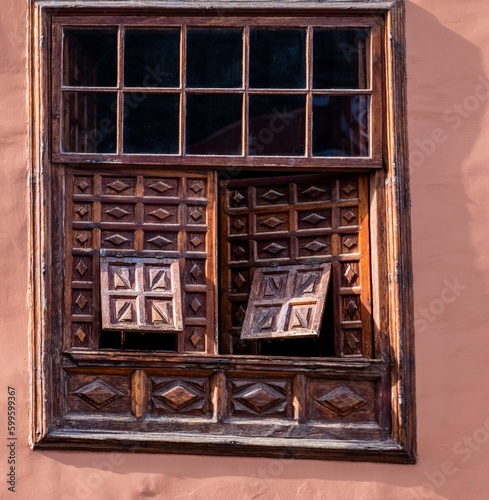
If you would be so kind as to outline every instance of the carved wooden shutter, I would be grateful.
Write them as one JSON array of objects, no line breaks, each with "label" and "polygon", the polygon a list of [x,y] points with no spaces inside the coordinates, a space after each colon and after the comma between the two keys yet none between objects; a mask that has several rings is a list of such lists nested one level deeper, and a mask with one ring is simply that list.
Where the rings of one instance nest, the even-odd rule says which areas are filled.
[{"label": "carved wooden shutter", "polygon": [[252,284],[251,291],[241,334],[241,339],[294,338],[319,335],[320,328],[330,276],[331,264],[327,263],[319,266],[283,266],[256,269]]},{"label": "carved wooden shutter", "polygon": [[[104,172],[96,174],[78,169],[68,170],[68,174],[65,178],[67,226],[65,238],[67,266],[72,271],[67,275],[66,292],[66,345],[76,349],[99,349],[103,329],[154,332],[173,332],[176,336],[176,351],[216,353],[215,308],[214,304],[215,290],[212,284],[215,280],[214,223],[215,209],[214,174],[207,173],[197,174],[167,171],[163,175],[155,172],[127,173]],[[166,292],[161,289],[160,271],[169,271],[171,287]],[[164,325],[164,317],[171,301],[170,324]],[[114,284],[113,273],[119,270],[118,286]],[[139,310],[126,309],[128,301]],[[99,323],[103,312],[103,326]]]},{"label": "carved wooden shutter", "polygon": [[[222,331],[221,344],[225,352],[233,353],[237,351],[245,319],[254,276],[258,270],[271,267],[282,269],[286,266],[301,266],[314,264],[331,263],[332,273],[332,292],[334,297],[335,337],[335,351],[337,357],[370,357],[372,350],[368,202],[368,186],[365,176],[351,175],[312,174],[308,175],[223,181],[221,185],[222,193],[221,199],[222,235],[221,250],[223,271],[222,275],[221,326]],[[248,337],[250,331],[247,325],[244,337]],[[252,349],[256,354],[259,350],[255,345]]]},{"label": "carved wooden shutter", "polygon": [[178,260],[171,260],[140,258],[108,258],[102,254],[101,259],[101,284],[102,328],[107,329],[136,330],[141,331],[176,332],[184,330],[182,317],[180,277]]}]

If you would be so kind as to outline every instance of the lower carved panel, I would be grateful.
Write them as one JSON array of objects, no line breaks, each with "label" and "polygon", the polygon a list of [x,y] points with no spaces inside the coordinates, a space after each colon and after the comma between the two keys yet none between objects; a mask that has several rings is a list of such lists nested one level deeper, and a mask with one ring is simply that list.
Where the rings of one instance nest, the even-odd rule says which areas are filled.
[{"label": "lower carved panel", "polygon": [[228,379],[229,411],[230,416],[245,416],[268,417],[291,418],[293,414],[292,399],[291,380],[246,380]]},{"label": "lower carved panel", "polygon": [[375,381],[366,380],[354,380],[356,381],[338,380],[309,379],[308,382],[307,398],[309,402],[309,419],[329,422],[336,421],[357,423],[358,422],[372,422],[376,421],[376,412],[375,403],[377,394]]},{"label": "lower carved panel", "polygon": [[73,412],[89,414],[96,413],[103,413],[130,414],[131,410],[131,380],[130,375],[107,375],[103,374],[99,375],[77,374],[70,373],[66,374],[67,400],[67,408],[69,413]]},{"label": "lower carved panel", "polygon": [[172,377],[153,377],[151,380],[151,413],[155,414],[180,416],[185,415],[191,415],[210,416],[212,412],[209,378],[186,377],[174,376]]}]

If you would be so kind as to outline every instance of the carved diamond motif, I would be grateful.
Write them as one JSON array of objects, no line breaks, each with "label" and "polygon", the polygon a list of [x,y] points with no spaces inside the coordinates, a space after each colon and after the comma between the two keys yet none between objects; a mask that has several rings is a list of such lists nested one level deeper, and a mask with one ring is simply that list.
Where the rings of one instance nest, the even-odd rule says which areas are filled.
[{"label": "carved diamond motif", "polygon": [[98,409],[107,406],[124,395],[123,393],[102,380],[98,379],[93,382],[75,391],[73,393],[86,402]]},{"label": "carved diamond motif", "polygon": [[358,310],[358,307],[353,300],[350,300],[347,305],[345,309],[350,318],[353,318]]},{"label": "carved diamond motif", "polygon": [[346,341],[348,346],[353,353],[357,348],[360,342],[359,338],[352,332],[348,332],[347,330]]},{"label": "carved diamond motif", "polygon": [[311,186],[306,190],[302,192],[302,194],[312,198],[316,198],[326,192],[325,190],[316,186]]},{"label": "carved diamond motif", "polygon": [[179,411],[202,396],[193,389],[193,388],[182,382],[180,382],[172,387],[154,395],[164,403],[173,408],[174,410]]},{"label": "carved diamond motif", "polygon": [[120,219],[130,214],[131,213],[119,207],[116,207],[109,210],[106,210],[105,213],[113,217],[113,218]]},{"label": "carved diamond motif", "polygon": [[83,192],[88,188],[90,184],[88,183],[84,180],[81,180],[77,185],[78,188]]},{"label": "carved diamond motif", "polygon": [[234,247],[233,252],[236,256],[241,257],[246,253],[246,250],[241,246],[238,245]]},{"label": "carved diamond motif", "polygon": [[163,303],[153,302],[152,307],[153,311],[152,312],[153,322],[157,323],[171,324],[171,317],[169,309],[169,303]]},{"label": "carved diamond motif", "polygon": [[240,289],[246,282],[246,280],[241,273],[238,273],[238,274],[234,280],[234,282],[237,288]]},{"label": "carved diamond motif", "polygon": [[265,310],[261,311],[261,315],[262,315],[258,322],[258,327],[262,330],[268,330],[272,329],[274,325],[274,321],[276,317],[276,312],[272,310]]},{"label": "carved diamond motif", "polygon": [[115,235],[113,235],[105,239],[105,241],[115,245],[118,246],[130,241],[129,239],[121,235],[117,234]]},{"label": "carved diamond motif", "polygon": [[350,211],[349,211],[343,215],[343,218],[349,223],[356,219],[356,215],[354,212]]},{"label": "carved diamond motif", "polygon": [[203,273],[200,267],[196,264],[195,263],[190,271],[191,276],[193,277],[195,281],[198,281],[203,274]]},{"label": "carved diamond motif", "polygon": [[349,238],[343,243],[345,247],[346,247],[350,250],[356,246],[358,246],[357,245],[356,241],[351,238]]},{"label": "carved diamond motif", "polygon": [[357,280],[358,275],[351,265],[348,265],[348,266],[344,274],[344,276],[350,285],[355,282],[356,278]]},{"label": "carved diamond motif", "polygon": [[316,241],[311,242],[303,247],[315,253],[327,247],[329,245],[327,245],[315,240]]},{"label": "carved diamond motif", "polygon": [[241,219],[237,219],[234,223],[233,226],[235,229],[239,231],[245,227],[246,225]]},{"label": "carved diamond motif", "polygon": [[203,214],[197,209],[195,209],[191,211],[190,214],[189,214],[192,219],[197,222],[200,218],[201,219]]},{"label": "carved diamond motif", "polygon": [[249,388],[243,393],[243,391],[238,392],[239,397],[235,397],[236,400],[260,414],[285,401],[285,399],[283,395],[269,386],[261,383],[258,383]]},{"label": "carved diamond motif", "polygon": [[158,220],[163,220],[171,215],[171,213],[167,211],[162,208],[158,208],[158,209],[151,212],[148,214],[160,219]]},{"label": "carved diamond motif", "polygon": [[285,223],[286,222],[275,217],[271,217],[266,220],[261,222],[260,221],[260,225],[263,225],[273,229],[274,228]]},{"label": "carved diamond motif", "polygon": [[80,293],[75,301],[76,305],[81,309],[79,310],[83,310],[88,302],[88,301],[84,295],[81,294]]},{"label": "carved diamond motif", "polygon": [[78,241],[82,244],[86,243],[89,239],[89,237],[86,232],[84,232],[80,234],[76,237],[77,242]]},{"label": "carved diamond motif", "polygon": [[310,319],[312,311],[310,307],[306,307],[302,308],[295,308],[294,313],[292,320],[290,324],[290,328],[307,328],[310,323]]},{"label": "carved diamond motif", "polygon": [[200,302],[196,296],[190,304],[191,309],[196,313],[202,306],[201,302]]},{"label": "carved diamond motif", "polygon": [[80,261],[75,268],[80,276],[83,277],[87,271],[88,270],[88,266],[82,261]]},{"label": "carved diamond motif", "polygon": [[190,190],[191,190],[196,194],[200,193],[204,189],[200,181],[196,181],[190,186]]},{"label": "carved diamond motif", "polygon": [[260,198],[263,198],[271,202],[274,202],[286,196],[282,193],[278,192],[274,190],[270,190],[268,191],[262,195],[260,195]]},{"label": "carved diamond motif", "polygon": [[76,210],[76,214],[77,212],[82,219],[88,212],[88,209],[84,206],[82,205]]},{"label": "carved diamond motif", "polygon": [[315,213],[313,213],[302,219],[304,221],[312,225],[316,225],[320,222],[326,219],[325,218],[325,217]]},{"label": "carved diamond motif", "polygon": [[240,305],[237,310],[235,316],[239,323],[242,323],[244,319],[246,312],[246,311],[243,306]]},{"label": "carved diamond motif", "polygon": [[235,202],[235,203],[239,204],[241,201],[245,199],[245,198],[239,191],[235,191],[234,196],[233,194],[232,198]]},{"label": "carved diamond motif", "polygon": [[128,301],[122,300],[116,300],[115,307],[116,319],[118,323],[123,322],[133,322],[133,310],[132,303]]},{"label": "carved diamond motif", "polygon": [[162,236],[158,236],[148,240],[149,243],[153,243],[152,244],[161,248],[162,247],[168,245],[172,243],[172,241]]},{"label": "carved diamond motif", "polygon": [[131,186],[119,180],[116,181],[106,185],[108,186],[107,187],[119,193],[124,191],[131,187]]},{"label": "carved diamond motif", "polygon": [[169,288],[168,277],[168,270],[159,268],[152,268],[149,270],[150,286],[150,290],[166,290]]},{"label": "carved diamond motif", "polygon": [[81,343],[83,343],[87,335],[86,334],[82,328],[79,328],[75,334],[75,335]]},{"label": "carved diamond motif", "polygon": [[346,387],[344,386],[340,386],[319,399],[316,401],[319,403],[343,417],[347,415],[352,411],[366,404],[366,401]]},{"label": "carved diamond motif", "polygon": [[201,238],[197,236],[194,236],[190,241],[190,242],[194,247],[198,247],[202,242]]},{"label": "carved diamond motif", "polygon": [[197,330],[194,330],[189,338],[189,341],[194,348],[195,349],[201,340],[201,336]]},{"label": "carved diamond motif", "polygon": [[159,181],[148,186],[150,188],[160,193],[160,194],[165,192],[173,188],[173,186],[169,185],[166,183],[162,181]]},{"label": "carved diamond motif", "polygon": [[264,251],[273,255],[275,255],[283,251],[284,250],[286,250],[286,247],[283,246],[276,243],[273,243],[267,246],[268,247],[263,248]]},{"label": "carved diamond motif", "polygon": [[356,187],[351,184],[347,184],[342,190],[346,195],[350,195],[352,192],[356,191]]}]

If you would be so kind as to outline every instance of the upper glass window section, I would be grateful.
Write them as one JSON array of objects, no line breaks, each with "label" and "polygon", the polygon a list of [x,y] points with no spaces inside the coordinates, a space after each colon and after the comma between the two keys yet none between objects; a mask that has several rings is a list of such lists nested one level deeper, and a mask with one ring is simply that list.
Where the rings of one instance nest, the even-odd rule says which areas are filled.
[{"label": "upper glass window section", "polygon": [[62,59],[60,96],[59,152],[64,153],[111,155],[161,155],[181,157],[212,156],[255,158],[297,158],[372,157],[373,99],[371,48],[371,27],[255,26],[244,25],[225,27],[181,26],[155,27],[108,27],[86,26],[62,28]]}]

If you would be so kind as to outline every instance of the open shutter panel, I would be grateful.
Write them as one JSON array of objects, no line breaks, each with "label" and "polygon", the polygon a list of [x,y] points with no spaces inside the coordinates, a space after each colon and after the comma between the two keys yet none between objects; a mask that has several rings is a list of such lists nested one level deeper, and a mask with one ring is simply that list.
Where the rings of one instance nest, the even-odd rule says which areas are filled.
[{"label": "open shutter panel", "polygon": [[183,324],[181,302],[181,292],[178,259],[120,258],[108,258],[102,255],[101,260],[101,279],[102,321],[104,329],[137,330],[137,331],[174,332],[183,330]]},{"label": "open shutter panel", "polygon": [[250,340],[274,338],[295,338],[311,336],[318,336],[321,324],[330,277],[331,263],[318,266],[311,266],[305,265],[272,267],[256,269],[251,288],[251,292],[240,338]]}]

